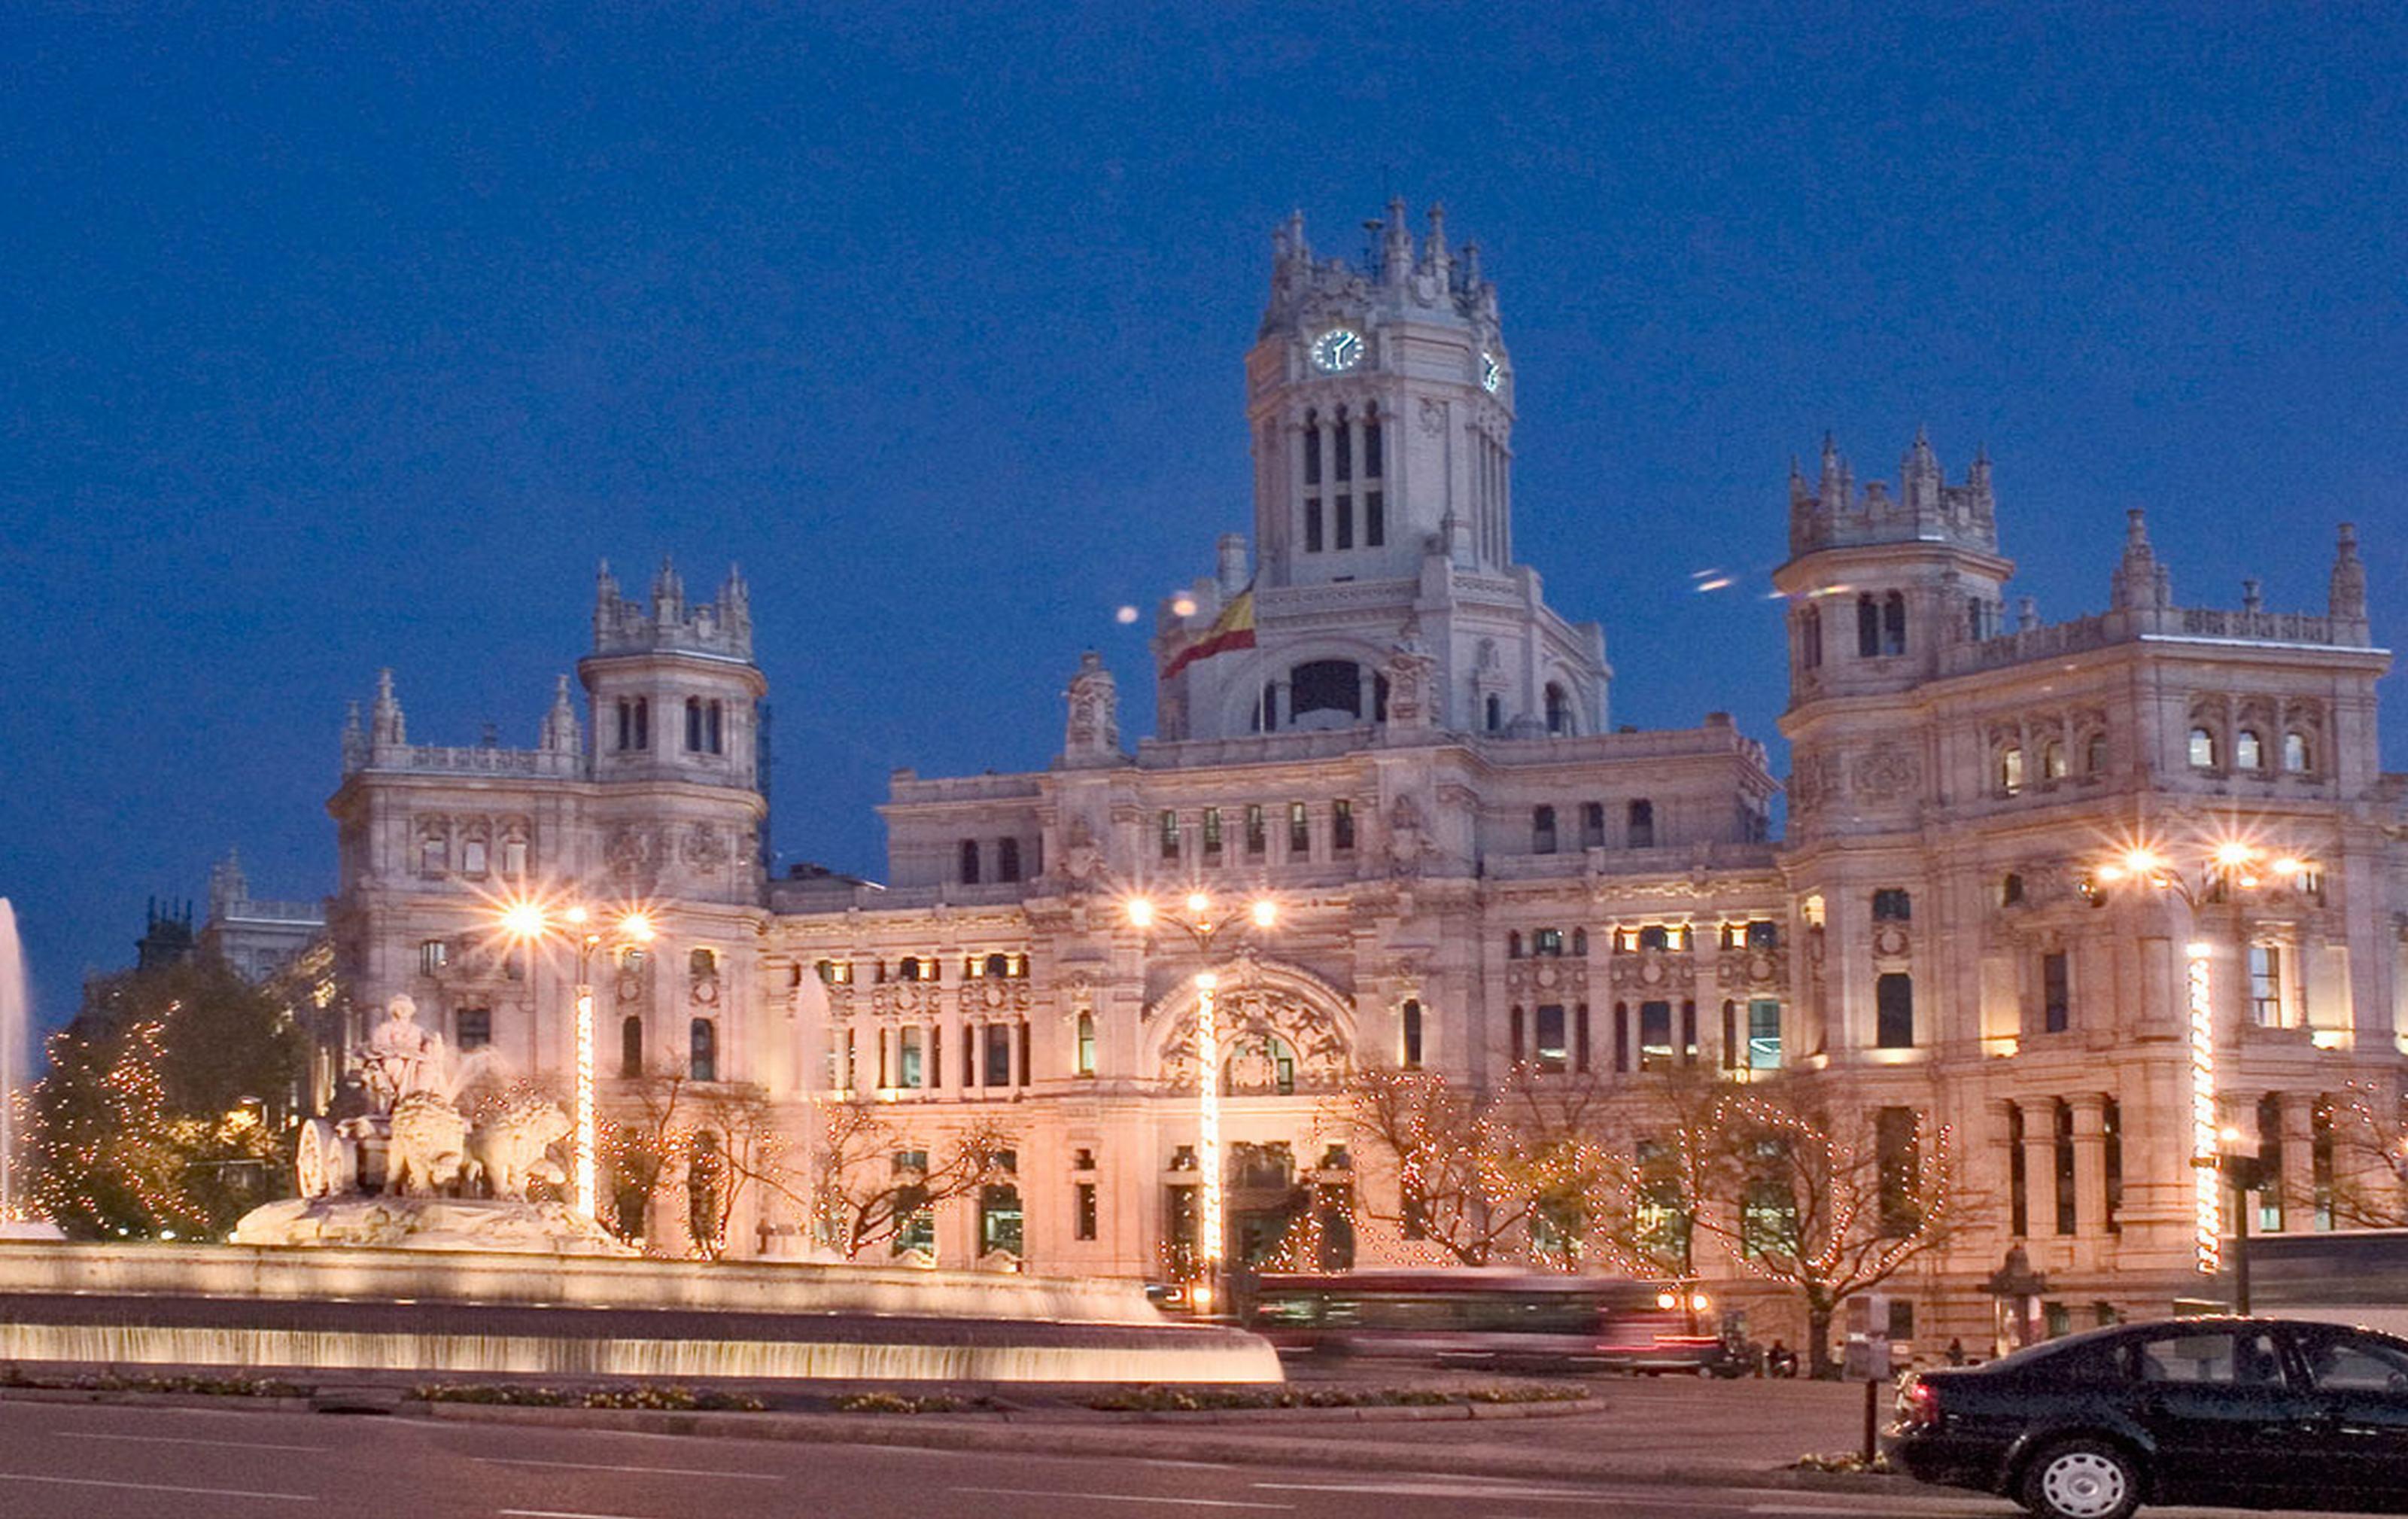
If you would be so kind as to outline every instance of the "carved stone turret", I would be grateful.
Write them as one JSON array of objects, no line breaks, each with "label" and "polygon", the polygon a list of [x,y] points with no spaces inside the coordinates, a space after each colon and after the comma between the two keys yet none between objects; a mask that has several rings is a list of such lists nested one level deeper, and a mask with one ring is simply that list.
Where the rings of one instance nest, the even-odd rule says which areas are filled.
[{"label": "carved stone turret", "polygon": [[1071,769],[1123,764],[1126,758],[1120,747],[1116,681],[1094,650],[1083,652],[1080,666],[1066,692],[1068,706],[1063,763]]},{"label": "carved stone turret", "polygon": [[2126,546],[2111,582],[2111,608],[2119,611],[2160,609],[2171,605],[2171,570],[2157,562],[2146,532],[2144,511],[2135,508],[2128,512]]},{"label": "carved stone turret", "polygon": [[557,679],[554,699],[544,719],[539,739],[539,748],[549,752],[576,754],[582,750],[581,731],[570,693],[570,676],[562,673]]},{"label": "carved stone turret", "polygon": [[2329,615],[2334,618],[2362,623],[2368,618],[2366,569],[2358,553],[2354,524],[2344,523],[2339,527],[2336,557],[2329,581]]}]

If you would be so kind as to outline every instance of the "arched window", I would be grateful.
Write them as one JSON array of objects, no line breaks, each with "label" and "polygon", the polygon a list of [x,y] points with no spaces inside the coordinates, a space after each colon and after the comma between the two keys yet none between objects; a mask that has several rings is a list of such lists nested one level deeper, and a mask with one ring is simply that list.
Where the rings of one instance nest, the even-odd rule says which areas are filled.
[{"label": "arched window", "polygon": [[1361,668],[1352,660],[1315,660],[1296,666],[1291,673],[1290,692],[1290,721],[1299,720],[1314,711],[1340,711],[1358,718],[1362,714]]},{"label": "arched window", "polygon": [[1857,605],[1858,657],[1866,658],[1877,658],[1881,652],[1881,615],[1879,603],[1870,593],[1859,595]]},{"label": "arched window", "polygon": [[998,841],[996,851],[996,877],[1001,882],[1017,882],[1022,878],[1019,842],[1016,838],[1008,837]]},{"label": "arched window", "polygon": [[2019,745],[2008,745],[2000,751],[1998,769],[2000,789],[2003,794],[2012,796],[2020,792],[2025,781],[2024,752]]},{"label": "arched window", "polygon": [[1492,732],[1499,731],[1502,727],[1501,705],[1501,698],[1492,695],[1485,700],[1485,730]]},{"label": "arched window", "polygon": [[1810,606],[1802,611],[1799,617],[1800,640],[1800,661],[1803,668],[1811,670],[1819,668],[1823,658],[1823,634],[1819,609]]},{"label": "arched window", "polygon": [[1892,591],[1884,599],[1882,650],[1885,655],[1900,655],[1906,651],[1907,629],[1905,598],[1901,592]]},{"label": "arched window", "polygon": [[2234,759],[2236,768],[2246,771],[2256,771],[2263,768],[2265,756],[2260,736],[2255,730],[2243,728],[2235,735]]},{"label": "arched window", "polygon": [[974,839],[962,839],[958,845],[960,882],[966,885],[979,884],[981,879],[981,853],[979,842]]},{"label": "arched window", "polygon": [[640,1016],[630,1015],[623,1020],[621,1034],[620,1076],[624,1078],[640,1078],[643,1073],[643,1025]]},{"label": "arched window", "polygon": [[1308,409],[1304,420],[1304,483],[1309,485],[1318,485],[1322,480],[1322,454],[1320,423],[1316,410]]},{"label": "arched window", "polygon": [[2000,889],[2000,901],[2002,905],[2015,905],[2025,901],[2025,882],[2020,874],[2010,872],[2002,878]]},{"label": "arched window", "polygon": [[713,1020],[699,1018],[690,1020],[689,1077],[695,1081],[713,1082],[718,1079],[716,1065],[716,1028]]},{"label": "arched window", "polygon": [[1093,1077],[1096,1073],[1096,1049],[1095,1020],[1092,1012],[1081,1012],[1077,1018],[1075,1030],[1076,1049],[1076,1074],[1082,1077]]},{"label": "arched window", "polygon": [[699,698],[688,697],[684,703],[685,728],[685,747],[688,752],[702,752],[705,743],[703,703]]},{"label": "arched window", "polygon": [[2314,771],[2313,751],[2309,741],[2304,733],[2295,730],[2286,732],[2284,739],[2283,767],[2286,772],[2296,774],[2310,774]]},{"label": "arched window", "polygon": [[2093,734],[2087,741],[2085,764],[2085,774],[2096,776],[2105,774],[2109,765],[2109,746],[2106,735],[2102,732]]},{"label": "arched window", "polygon": [[1588,943],[1585,928],[1575,928],[1572,933],[1571,943],[1571,953],[1576,957],[1585,957],[1588,953]]},{"label": "arched window", "polygon": [[717,952],[706,947],[691,949],[689,957],[689,975],[697,978],[714,977],[718,973]]},{"label": "arched window", "polygon": [[2214,732],[2203,727],[2194,727],[2189,732],[2187,744],[2188,763],[2194,768],[2214,769],[2217,762],[2216,744]]},{"label": "arched window", "polygon": [[706,715],[706,737],[708,752],[717,756],[724,752],[724,702],[714,700],[709,703]]},{"label": "arched window", "polygon": [[2067,778],[2069,771],[2067,749],[2061,741],[2051,740],[2043,745],[2042,761],[2042,780],[2054,782]]},{"label": "arched window", "polygon": [[1536,854],[1552,854],[1556,852],[1557,839],[1555,810],[1552,805],[1539,805],[1532,810],[1532,852]]},{"label": "arched window", "polygon": [[1642,799],[1628,803],[1627,817],[1627,844],[1629,848],[1653,848],[1656,844],[1655,818],[1651,801]]},{"label": "arched window", "polygon": [[983,962],[983,975],[988,977],[1006,978],[1012,975],[1012,959],[1008,953],[990,953]]},{"label": "arched window", "polygon": [[1510,931],[1508,937],[1508,958],[1517,960],[1524,957],[1524,941],[1520,931]]},{"label": "arched window", "polygon": [[1552,735],[1566,735],[1571,732],[1571,717],[1569,699],[1563,687],[1551,682],[1544,689],[1545,719],[1548,732]]}]

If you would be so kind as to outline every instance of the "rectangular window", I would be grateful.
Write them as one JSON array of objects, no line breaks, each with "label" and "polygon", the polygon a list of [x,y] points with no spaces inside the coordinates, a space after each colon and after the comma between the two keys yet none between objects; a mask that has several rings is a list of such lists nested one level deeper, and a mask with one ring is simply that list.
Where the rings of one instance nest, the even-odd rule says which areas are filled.
[{"label": "rectangular window", "polygon": [[1244,816],[1244,848],[1247,855],[1260,857],[1267,850],[1267,829],[1264,806],[1257,804],[1247,804]]},{"label": "rectangular window", "polygon": [[488,848],[486,841],[482,838],[471,837],[462,843],[462,872],[466,875],[480,875],[486,873],[488,866]]},{"label": "rectangular window", "polygon": [[943,1083],[942,1032],[941,1027],[931,1027],[927,1032],[927,1055],[924,1086],[931,1090],[940,1089]]},{"label": "rectangular window", "polygon": [[1315,553],[1322,551],[1324,540],[1322,504],[1318,498],[1308,498],[1304,505],[1305,552]]},{"label": "rectangular window", "polygon": [[958,846],[959,865],[958,870],[960,882],[967,885],[980,884],[981,876],[981,852],[978,841],[974,839],[962,839]]},{"label": "rectangular window", "polygon": [[1351,495],[1341,494],[1334,499],[1335,548],[1342,551],[1354,547],[1354,522]]},{"label": "rectangular window", "polygon": [[1158,817],[1159,853],[1161,860],[1176,861],[1181,856],[1180,824],[1177,812],[1166,809],[1160,812]]},{"label": "rectangular window", "polygon": [[1340,482],[1351,481],[1353,474],[1352,431],[1341,417],[1333,434],[1334,451],[1335,479]]},{"label": "rectangular window", "polygon": [[1080,1240],[1095,1240],[1097,1237],[1097,1186],[1091,1181],[1075,1184],[1075,1237]]},{"label": "rectangular window", "polygon": [[1591,1069],[1591,1043],[1589,1005],[1585,1003],[1576,1005],[1575,1015],[1573,1058],[1575,1070],[1584,1073]]},{"label": "rectangular window", "polygon": [[1409,999],[1402,1005],[1401,1020],[1402,1064],[1409,1069],[1419,1069],[1423,1063],[1423,1010],[1419,1000]]},{"label": "rectangular window", "polygon": [[1911,975],[1892,972],[1880,975],[1876,981],[1876,1043],[1879,1048],[1889,1049],[1912,1048],[1914,1042],[1913,983]]},{"label": "rectangular window", "polygon": [[1011,1082],[1011,1026],[1003,1024],[989,1024],[983,1029],[983,1054],[982,1085],[993,1088],[1008,1087]]},{"label": "rectangular window", "polygon": [[2070,1026],[2070,972],[2068,952],[2059,950],[2044,953],[2042,958],[2043,1027],[2047,1033],[2066,1032]]},{"label": "rectangular window", "polygon": [[1894,1297],[1888,1304],[1886,1338],[1895,1341],[1912,1341],[1914,1334],[1914,1305],[1908,1300]]},{"label": "rectangular window", "polygon": [[1903,888],[1877,889],[1871,895],[1871,918],[1876,922],[1911,922],[1911,893]]},{"label": "rectangular window", "polygon": [[1539,1071],[1559,1074],[1568,1068],[1569,1059],[1565,1008],[1559,1005],[1542,1005],[1536,1009],[1536,1059]]},{"label": "rectangular window", "polygon": [[1352,851],[1355,846],[1355,831],[1351,801],[1340,798],[1332,803],[1332,832],[1333,848],[1340,852]]},{"label": "rectangular window", "polygon": [[918,1027],[906,1026],[898,1031],[899,1056],[896,1085],[903,1089],[917,1090],[924,1085],[924,1053],[923,1032]]},{"label": "rectangular window", "polygon": [[1208,860],[1217,861],[1223,850],[1223,833],[1222,808],[1209,807],[1202,812],[1202,849]]},{"label": "rectangular window", "polygon": [[1640,1009],[1640,1046],[1641,1068],[1646,1070],[1670,1068],[1673,1059],[1671,1005],[1669,1001],[1649,1001],[1641,1004]]},{"label": "rectangular window", "polygon": [[1545,928],[1533,931],[1531,941],[1533,957],[1559,958],[1563,954],[1564,937],[1562,930],[1554,928]]},{"label": "rectangular window", "polygon": [[1308,808],[1306,803],[1297,802],[1290,803],[1288,821],[1288,852],[1292,859],[1304,859],[1310,853],[1310,828]]},{"label": "rectangular window", "polygon": [[1555,810],[1551,805],[1539,805],[1532,810],[1532,850],[1534,854],[1546,855],[1555,853],[1557,846]]},{"label": "rectangular window", "polygon": [[462,1007],[455,1013],[455,1047],[464,1051],[491,1046],[492,1041],[492,1014],[488,1007]]},{"label": "rectangular window", "polygon": [[1365,477],[1371,479],[1381,478],[1383,474],[1383,437],[1382,425],[1375,414],[1366,419],[1364,426],[1363,458]]},{"label": "rectangular window", "polygon": [[1654,813],[1651,800],[1636,800],[1627,804],[1627,846],[1633,848],[1653,848],[1656,843]]},{"label": "rectangular window", "polygon": [[1879,1226],[1885,1237],[1910,1234],[1919,1224],[1919,1146],[1917,1119],[1914,1108],[1885,1106],[1875,1112],[1875,1127]]},{"label": "rectangular window", "polygon": [[448,941],[437,939],[428,939],[421,943],[421,974],[430,976],[437,975],[448,966]]},{"label": "rectangular window", "polygon": [[2286,1023],[2282,985],[2282,962],[2280,948],[2269,945],[2253,945],[2249,947],[2248,959],[2251,1007],[2254,1020],[2260,1026],[2278,1027]]},{"label": "rectangular window", "polygon": [[1752,920],[1745,926],[1745,945],[1749,949],[1774,950],[1780,948],[1780,931],[1778,923],[1769,920]]},{"label": "rectangular window", "polygon": [[1003,882],[1018,882],[1021,878],[1021,868],[1019,842],[1016,838],[1005,838],[996,842],[996,879]]},{"label": "rectangular window", "polygon": [[1752,1070],[1774,1070],[1780,1068],[1782,1062],[1782,1040],[1779,1001],[1773,999],[1751,999],[1748,1007],[1747,1067]]},{"label": "rectangular window", "polygon": [[1384,542],[1384,510],[1383,492],[1370,491],[1365,495],[1364,539],[1368,547],[1382,547]]},{"label": "rectangular window", "polygon": [[1319,485],[1322,479],[1322,433],[1318,424],[1306,427],[1304,434],[1304,480],[1307,485]]},{"label": "rectangular window", "polygon": [[525,839],[509,838],[504,841],[502,847],[502,872],[505,875],[514,877],[522,876],[526,873],[528,861],[528,848]]},{"label": "rectangular window", "polygon": [[1582,847],[1586,848],[1600,848],[1605,846],[1605,810],[1602,803],[1594,802],[1582,804]]},{"label": "rectangular window", "polygon": [[2073,1237],[2078,1228],[2077,1194],[2071,1106],[2060,1101],[2054,1106],[2053,1168],[2057,1179],[2056,1232],[2060,1237]]}]

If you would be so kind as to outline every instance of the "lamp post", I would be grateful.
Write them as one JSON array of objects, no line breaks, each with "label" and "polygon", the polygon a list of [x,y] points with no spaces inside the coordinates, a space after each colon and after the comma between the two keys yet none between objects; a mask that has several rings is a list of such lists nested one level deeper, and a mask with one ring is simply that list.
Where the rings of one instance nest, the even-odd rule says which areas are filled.
[{"label": "lamp post", "polygon": [[2230,1187],[2235,1216],[2232,1259],[2236,1312],[2246,1316],[2251,1310],[2251,1283],[2249,1259],[2248,1195],[2262,1189],[2269,1181],[2267,1162],[2261,1150],[2254,1154],[2238,1149],[2243,1137],[2236,1129],[2220,1130],[2218,1150],[2212,1156],[2195,1157],[2192,1164],[2206,1173],[2220,1175]]},{"label": "lamp post", "polygon": [[[2230,1179],[2234,1194],[2236,1288],[2241,1311],[2247,1312],[2246,1195],[2265,1184],[2262,1158],[2228,1153],[2217,1110],[2215,1032],[2210,943],[2194,938],[2186,947],[2186,992],[2192,1078],[2192,1165],[2194,1168],[2195,1258],[2199,1271],[2212,1275],[2221,1268],[2223,1179]],[[2272,883],[2295,879],[2315,869],[2313,861],[2286,854],[2277,855],[2241,840],[2217,843],[2189,872],[2151,847],[2134,846],[2093,868],[2092,881],[2109,885],[2128,882],[2178,896],[2195,921],[2201,908],[2224,894],[2263,890]]]},{"label": "lamp post", "polygon": [[535,900],[508,904],[498,915],[502,931],[523,945],[562,937],[575,948],[579,962],[574,992],[574,1092],[572,1178],[572,1206],[590,1219],[597,1216],[598,1110],[596,1103],[594,990],[590,980],[594,951],[607,942],[641,946],[656,935],[648,913],[629,909],[606,927],[588,905],[578,901],[550,906]]},{"label": "lamp post", "polygon": [[1216,1004],[1219,978],[1209,963],[1213,942],[1223,931],[1242,924],[1267,931],[1277,923],[1278,908],[1273,900],[1263,896],[1224,913],[1207,892],[1187,892],[1176,912],[1163,913],[1149,897],[1134,896],[1125,904],[1129,922],[1143,933],[1164,923],[1187,934],[1207,964],[1195,977],[1197,993],[1196,1049],[1199,1092],[1197,1162],[1202,1175],[1198,1228],[1203,1262],[1199,1309],[1210,1313],[1216,1307],[1226,1253],[1219,1081],[1220,1046]]}]

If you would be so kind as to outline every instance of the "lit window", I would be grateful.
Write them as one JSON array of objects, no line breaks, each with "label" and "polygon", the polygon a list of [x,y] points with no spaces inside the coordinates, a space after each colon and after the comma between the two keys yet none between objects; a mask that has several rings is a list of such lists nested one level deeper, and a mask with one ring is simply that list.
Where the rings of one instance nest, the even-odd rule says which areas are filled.
[{"label": "lit window", "polygon": [[2020,792],[2024,784],[2024,753],[2020,746],[2010,745],[2000,752],[1999,767],[2000,786],[2003,793],[2011,796]]},{"label": "lit window", "polygon": [[505,838],[502,848],[502,875],[511,877],[522,877],[526,873],[528,861],[528,846],[524,838]]},{"label": "lit window", "polygon": [[1206,807],[1202,814],[1202,850],[1209,860],[1217,860],[1222,853],[1224,845],[1222,809],[1218,807]]},{"label": "lit window", "polygon": [[1309,809],[1304,802],[1291,803],[1289,809],[1288,850],[1291,857],[1300,859],[1308,855],[1310,848]]},{"label": "lit window", "polygon": [[2062,743],[2053,740],[2044,745],[2042,751],[2042,779],[2048,781],[2058,781],[2066,778],[2069,773],[2067,750]]},{"label": "lit window", "polygon": [[923,1087],[924,1059],[923,1032],[919,1027],[907,1025],[898,1030],[898,1065],[894,1085],[906,1090],[917,1090]]},{"label": "lit window", "polygon": [[1174,810],[1163,809],[1158,816],[1159,858],[1168,861],[1177,861],[1181,854],[1181,833],[1178,815]]},{"label": "lit window", "polygon": [[1748,1005],[1747,1067],[1752,1070],[1770,1070],[1779,1068],[1782,1062],[1782,1043],[1779,1001],[1772,999],[1752,999]]},{"label": "lit window", "polygon": [[2256,731],[2243,728],[2235,735],[2234,757],[2236,768],[2254,772],[2263,767],[2264,756],[2261,739]]},{"label": "lit window", "polygon": [[2282,950],[2276,946],[2259,944],[2249,946],[2248,965],[2252,1014],[2255,1022],[2265,1027],[2285,1027],[2286,1022],[2282,974]]},{"label": "lit window", "polygon": [[472,836],[463,841],[462,851],[462,873],[472,875],[483,875],[488,866],[488,847],[486,840],[480,836]]},{"label": "lit window", "polygon": [[2297,731],[2286,731],[2284,740],[2283,767],[2285,771],[2295,774],[2307,774],[2313,771],[2313,754],[2307,736]]},{"label": "lit window", "polygon": [[2188,763],[2194,768],[2212,769],[2217,764],[2215,738],[2207,728],[2196,727],[2189,731],[2187,745]]},{"label": "lit window", "polygon": [[1260,804],[1248,804],[1245,809],[1244,825],[1244,851],[1251,856],[1262,856],[1267,850],[1267,829],[1264,806]]},{"label": "lit window", "polygon": [[1076,1022],[1076,1074],[1085,1078],[1096,1075],[1096,1038],[1095,1020],[1092,1013],[1081,1012]]},{"label": "lit window", "polygon": [[438,974],[448,966],[449,953],[448,940],[429,939],[421,942],[421,974],[431,976]]}]

